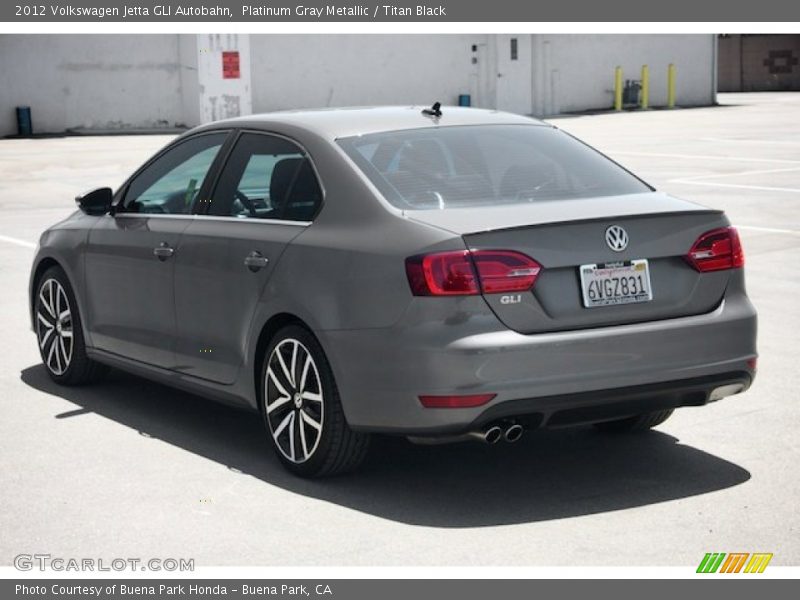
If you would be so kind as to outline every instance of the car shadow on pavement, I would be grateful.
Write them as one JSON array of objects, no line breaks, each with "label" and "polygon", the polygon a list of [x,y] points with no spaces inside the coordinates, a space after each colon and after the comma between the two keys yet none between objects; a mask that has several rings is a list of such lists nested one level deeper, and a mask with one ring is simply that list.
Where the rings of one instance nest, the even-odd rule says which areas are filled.
[{"label": "car shadow on pavement", "polygon": [[735,486],[751,478],[747,469],[693,447],[680,444],[678,439],[661,432],[616,437],[597,433],[591,428],[534,432],[516,443],[491,446],[471,442],[438,446],[415,446],[399,438],[378,438],[366,465],[355,474],[320,480],[301,480],[284,471],[268,445],[258,415],[214,403],[116,370],[103,382],[87,387],[60,387],[50,380],[42,364],[23,369],[21,379],[29,387],[68,400],[75,408],[53,416],[61,420],[92,412],[130,428],[283,489],[362,512],[408,524],[438,527],[477,527],[533,522],[600,513],[679,499]]}]

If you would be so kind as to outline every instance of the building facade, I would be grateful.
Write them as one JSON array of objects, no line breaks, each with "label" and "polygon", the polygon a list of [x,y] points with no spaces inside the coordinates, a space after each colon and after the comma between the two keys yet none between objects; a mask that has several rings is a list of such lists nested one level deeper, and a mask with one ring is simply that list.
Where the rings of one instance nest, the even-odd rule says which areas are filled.
[{"label": "building facade", "polygon": [[721,35],[719,39],[719,91],[727,92],[778,91],[800,91],[800,35],[753,34],[749,35]]},{"label": "building facade", "polygon": [[622,67],[625,79],[638,80],[644,63],[650,68],[650,106],[666,105],[667,68],[670,63],[677,67],[677,104],[683,106],[711,105],[715,102],[717,71],[717,41],[714,35],[560,35],[538,34],[340,35],[266,35],[200,34],[186,35],[0,35],[0,127],[0,136],[16,134],[15,106],[30,106],[35,132],[92,131],[126,131],[181,128],[231,116],[293,108],[389,104],[453,104],[468,97],[471,105],[542,116],[612,107],[614,68]]}]

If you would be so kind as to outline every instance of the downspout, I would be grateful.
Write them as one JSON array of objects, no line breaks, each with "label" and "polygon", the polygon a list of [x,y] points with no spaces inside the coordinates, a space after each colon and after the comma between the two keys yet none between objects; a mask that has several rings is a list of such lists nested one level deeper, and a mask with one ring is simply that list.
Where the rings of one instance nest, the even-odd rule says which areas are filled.
[{"label": "downspout", "polygon": [[718,75],[718,44],[719,42],[717,34],[712,34],[712,70],[711,83],[712,87],[711,92],[711,105],[717,105]]}]

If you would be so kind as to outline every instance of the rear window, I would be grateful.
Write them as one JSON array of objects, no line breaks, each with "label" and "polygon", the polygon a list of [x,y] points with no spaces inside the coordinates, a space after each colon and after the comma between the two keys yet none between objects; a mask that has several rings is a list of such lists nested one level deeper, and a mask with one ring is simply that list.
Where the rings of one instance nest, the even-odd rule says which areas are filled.
[{"label": "rear window", "polygon": [[587,145],[554,128],[538,125],[482,125],[428,128],[378,133],[339,139],[338,143],[392,205],[405,210],[423,210],[501,205],[639,193],[652,190],[646,184]]}]

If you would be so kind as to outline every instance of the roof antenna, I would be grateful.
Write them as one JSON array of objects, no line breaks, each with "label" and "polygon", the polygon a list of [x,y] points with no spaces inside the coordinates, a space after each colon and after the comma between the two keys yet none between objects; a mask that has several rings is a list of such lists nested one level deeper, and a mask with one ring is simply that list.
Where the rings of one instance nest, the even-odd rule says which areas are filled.
[{"label": "roof antenna", "polygon": [[437,118],[442,116],[441,107],[441,102],[435,102],[430,109],[422,109],[422,114],[428,116],[437,117]]}]

